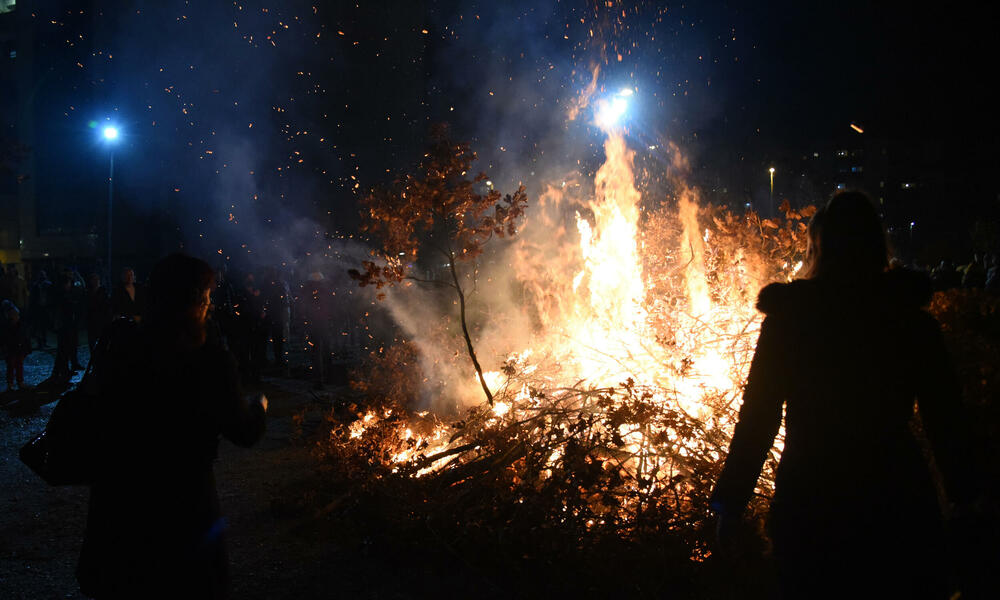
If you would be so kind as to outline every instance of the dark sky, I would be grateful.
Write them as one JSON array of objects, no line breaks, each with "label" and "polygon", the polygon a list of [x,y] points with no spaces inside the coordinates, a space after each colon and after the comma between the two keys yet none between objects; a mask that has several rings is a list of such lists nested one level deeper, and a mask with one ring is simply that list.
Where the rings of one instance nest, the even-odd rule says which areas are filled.
[{"label": "dark sky", "polygon": [[448,120],[459,138],[470,140],[494,178],[506,188],[522,180],[537,186],[543,174],[599,160],[601,136],[586,117],[567,124],[566,112],[590,79],[591,67],[600,65],[600,90],[636,89],[628,130],[635,143],[677,140],[704,172],[724,171],[735,156],[760,161],[809,151],[860,122],[868,134],[934,148],[939,169],[963,170],[994,198],[998,187],[989,181],[996,163],[995,16],[990,8],[956,6],[923,13],[916,4],[767,2],[627,3],[427,0],[414,2],[193,2],[164,0],[113,2],[35,2],[33,22],[48,51],[38,53],[49,74],[38,91],[39,147],[40,193],[54,221],[101,223],[100,200],[106,153],[95,141],[90,123],[119,122],[126,136],[116,151],[122,199],[140,213],[166,213],[181,238],[198,252],[223,250],[223,255],[292,256],[322,241],[326,232],[350,232],[356,222],[356,196],[416,161],[429,123]]}]

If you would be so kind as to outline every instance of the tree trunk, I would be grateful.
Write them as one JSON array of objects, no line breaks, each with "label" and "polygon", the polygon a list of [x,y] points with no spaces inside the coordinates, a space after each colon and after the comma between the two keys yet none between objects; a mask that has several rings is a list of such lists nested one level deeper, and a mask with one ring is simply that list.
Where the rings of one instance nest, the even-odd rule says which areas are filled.
[{"label": "tree trunk", "polygon": [[476,355],[467,326],[466,317],[465,297],[456,271],[454,255],[449,256],[449,265],[457,293],[459,298],[460,310],[460,318],[463,334],[467,347],[468,352],[477,374],[479,381],[486,396],[489,404],[492,408],[494,401],[493,396],[485,380],[482,369]]}]

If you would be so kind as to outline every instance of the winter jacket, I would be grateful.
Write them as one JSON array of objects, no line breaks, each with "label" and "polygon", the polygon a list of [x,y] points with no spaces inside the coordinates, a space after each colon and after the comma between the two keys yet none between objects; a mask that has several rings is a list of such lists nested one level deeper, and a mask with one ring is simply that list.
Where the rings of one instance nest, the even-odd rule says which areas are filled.
[{"label": "winter jacket", "polygon": [[838,566],[842,583],[849,584],[854,573],[877,564],[879,576],[915,581],[913,573],[941,558],[941,511],[928,466],[910,426],[916,401],[923,426],[953,501],[968,498],[969,480],[960,415],[960,388],[935,319],[921,309],[930,299],[930,282],[925,275],[894,270],[866,284],[836,284],[818,279],[766,286],[759,295],[758,306],[765,316],[726,463],[712,495],[713,508],[722,513],[741,514],[753,494],[763,464],[784,417],[785,435],[771,507],[771,532],[779,564],[803,574],[819,565]]},{"label": "winter jacket", "polygon": [[102,431],[95,432],[95,439],[101,440],[98,478],[92,486],[86,532],[77,573],[83,593],[100,598],[223,598],[227,592],[227,558],[223,537],[225,525],[220,512],[212,468],[221,436],[240,446],[249,447],[264,434],[264,413],[259,405],[247,403],[241,393],[235,359],[221,347],[209,345],[183,353],[167,347],[146,327],[119,320],[111,325],[95,357],[94,372],[100,397]]}]

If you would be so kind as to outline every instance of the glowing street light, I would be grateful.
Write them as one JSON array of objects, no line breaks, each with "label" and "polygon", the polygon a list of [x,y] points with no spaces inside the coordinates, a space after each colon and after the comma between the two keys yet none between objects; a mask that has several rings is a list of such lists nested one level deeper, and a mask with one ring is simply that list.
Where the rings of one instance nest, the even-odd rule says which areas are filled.
[{"label": "glowing street light", "polygon": [[596,123],[603,129],[608,130],[614,128],[627,111],[628,107],[628,102],[627,98],[634,94],[632,88],[624,88],[609,99],[602,100],[598,104],[596,116]]},{"label": "glowing street light", "polygon": [[113,125],[103,127],[102,134],[104,141],[108,144],[109,152],[108,200],[107,248],[107,261],[106,266],[108,273],[108,281],[109,287],[113,285],[112,255],[113,193],[114,156],[113,149],[113,144],[119,140],[120,134],[119,129]]},{"label": "glowing street light", "polygon": [[771,216],[775,216],[774,197],[774,177],[775,169],[773,166],[768,169],[770,178],[770,184],[769,201]]}]

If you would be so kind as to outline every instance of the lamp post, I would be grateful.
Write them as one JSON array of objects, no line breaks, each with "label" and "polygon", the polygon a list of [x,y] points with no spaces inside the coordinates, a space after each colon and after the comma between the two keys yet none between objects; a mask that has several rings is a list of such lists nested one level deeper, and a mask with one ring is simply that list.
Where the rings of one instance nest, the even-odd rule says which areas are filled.
[{"label": "lamp post", "polygon": [[774,166],[769,168],[770,184],[769,201],[770,217],[775,217],[774,196],[774,176],[775,170]]},{"label": "lamp post", "polygon": [[119,132],[116,126],[106,126],[102,132],[104,140],[108,142],[109,150],[108,202],[107,229],[107,261],[106,266],[108,273],[108,281],[109,287],[113,285],[112,256],[113,192],[114,159],[113,144],[119,139]]}]

